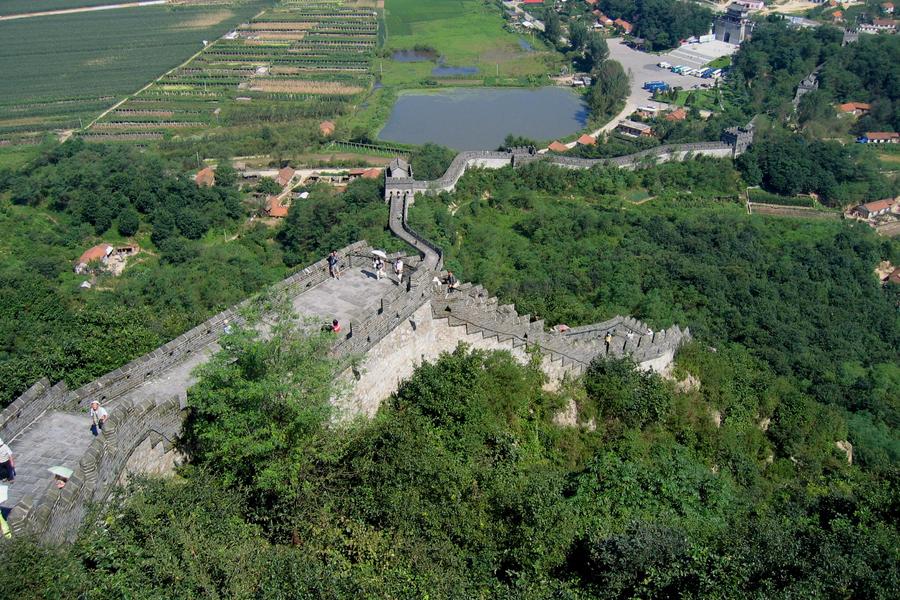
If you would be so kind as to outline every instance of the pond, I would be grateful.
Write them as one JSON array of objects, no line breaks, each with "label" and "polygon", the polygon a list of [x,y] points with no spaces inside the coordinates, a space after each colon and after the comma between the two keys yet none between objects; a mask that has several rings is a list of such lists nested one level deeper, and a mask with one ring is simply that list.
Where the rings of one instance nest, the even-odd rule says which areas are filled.
[{"label": "pond", "polygon": [[419,62],[434,61],[438,59],[438,54],[432,50],[396,50],[391,56],[392,60],[404,63]]},{"label": "pond", "polygon": [[478,67],[464,67],[449,66],[441,62],[437,67],[433,68],[431,74],[434,76],[448,77],[446,76],[456,76],[473,75],[478,73]]},{"label": "pond", "polygon": [[387,123],[378,136],[380,140],[416,144],[432,142],[458,150],[489,150],[498,148],[509,133],[538,140],[547,140],[571,134],[585,127],[589,111],[581,97],[567,88],[547,87],[537,89],[462,88],[428,92],[405,93],[399,96]]}]

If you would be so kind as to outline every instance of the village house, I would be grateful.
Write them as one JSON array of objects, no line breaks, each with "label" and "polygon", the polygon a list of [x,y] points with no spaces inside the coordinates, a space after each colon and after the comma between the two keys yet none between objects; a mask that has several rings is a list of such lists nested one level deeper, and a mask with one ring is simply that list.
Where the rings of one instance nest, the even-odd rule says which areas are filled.
[{"label": "village house", "polygon": [[581,145],[591,146],[596,144],[596,139],[588,134],[583,134],[578,138],[577,143]]},{"label": "village house", "polygon": [[893,14],[894,12],[894,4],[891,2],[886,2],[881,4],[881,8],[884,13],[887,14]]},{"label": "village house", "polygon": [[850,114],[854,116],[861,116],[869,113],[871,109],[871,105],[867,103],[853,102],[849,102],[838,105],[838,109],[841,113]]},{"label": "village house", "polygon": [[869,219],[886,214],[892,213],[896,203],[893,199],[884,199],[863,204],[856,207],[853,212],[858,216],[865,219]]},{"label": "village house", "polygon": [[892,132],[866,132],[856,140],[859,143],[900,143],[900,133]]},{"label": "village house", "polygon": [[215,183],[215,175],[212,167],[208,166],[198,171],[194,178],[195,183],[199,187],[212,187]]},{"label": "village house", "polygon": [[373,167],[375,168],[363,168],[351,169],[349,172],[349,177],[351,181],[359,178],[366,179],[381,179],[381,168]]},{"label": "village house", "polygon": [[652,137],[653,135],[652,127],[646,124],[626,119],[621,122],[616,129],[625,135],[632,137]]},{"label": "village house", "polygon": [[687,113],[684,109],[680,107],[676,109],[667,113],[664,117],[666,121],[675,122],[683,121],[687,119]]},{"label": "village house", "polygon": [[861,33],[866,33],[875,34],[883,32],[894,32],[896,28],[896,24],[894,20],[890,19],[873,19],[872,24],[860,24],[858,31]]},{"label": "village house", "polygon": [[283,218],[287,216],[288,212],[288,208],[283,205],[280,197],[271,195],[266,198],[265,212],[268,216],[274,218]]},{"label": "village house", "polygon": [[549,150],[555,152],[566,152],[570,149],[566,145],[558,141],[553,141],[548,147]]},{"label": "village house", "polygon": [[137,244],[125,244],[115,247],[104,242],[87,249],[77,260],[74,267],[74,272],[78,274],[86,274],[92,272],[96,266],[107,270],[118,276],[124,268],[127,258],[138,253],[140,249]]},{"label": "village house", "polygon": [[614,25],[623,32],[630,35],[633,29],[633,25],[630,23],[620,18],[614,19]]},{"label": "village house", "polygon": [[276,178],[275,179],[279,186],[286,187],[292,180],[295,174],[295,170],[290,167],[285,167],[280,169]]},{"label": "village house", "polygon": [[844,14],[841,10],[837,10],[832,13],[831,17],[833,23],[839,23],[844,21]]}]

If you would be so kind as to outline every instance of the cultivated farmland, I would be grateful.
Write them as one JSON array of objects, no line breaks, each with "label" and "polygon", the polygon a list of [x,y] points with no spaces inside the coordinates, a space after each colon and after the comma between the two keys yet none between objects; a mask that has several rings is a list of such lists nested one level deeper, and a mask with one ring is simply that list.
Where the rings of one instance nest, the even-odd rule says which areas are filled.
[{"label": "cultivated farmland", "polygon": [[3,0],[0,4],[0,16],[15,14],[30,13],[59,10],[110,4],[138,1],[139,0]]},{"label": "cultivated farmland", "polygon": [[355,96],[368,89],[372,82],[369,65],[378,40],[378,21],[373,9],[349,7],[335,0],[298,0],[284,2],[236,28],[209,46],[189,63],[173,71],[108,114],[83,135],[88,139],[101,140],[157,139],[215,126],[223,128],[281,121],[309,125],[309,131],[318,131],[317,125],[320,120],[342,114]]},{"label": "cultivated farmland", "polygon": [[183,61],[202,48],[202,41],[213,39],[259,11],[268,4],[261,1],[232,6],[186,7],[146,7],[33,18],[0,22],[0,70],[4,75],[0,88],[0,146],[36,143],[47,131],[73,129],[88,122],[125,95],[133,92]]},{"label": "cultivated farmland", "polygon": [[[558,59],[554,52],[544,50],[539,40],[533,44],[539,51],[525,51],[520,44],[520,36],[504,29],[505,22],[497,5],[479,0],[385,0],[386,46],[390,49],[411,49],[417,47],[429,47],[434,49],[448,65],[460,67],[477,67],[481,77],[499,74],[503,77],[519,77],[545,74],[548,69],[548,62]],[[433,63],[400,63],[385,61],[383,82],[387,85],[404,85],[429,76]]]}]

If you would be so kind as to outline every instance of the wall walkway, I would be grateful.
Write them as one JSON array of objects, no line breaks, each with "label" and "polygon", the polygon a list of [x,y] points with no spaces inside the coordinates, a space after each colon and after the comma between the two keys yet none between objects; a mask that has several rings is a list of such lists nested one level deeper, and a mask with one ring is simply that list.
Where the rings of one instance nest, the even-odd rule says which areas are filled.
[{"label": "wall walkway", "polygon": [[[628,317],[617,317],[605,322],[561,332],[546,331],[543,321],[519,314],[512,305],[503,305],[479,285],[465,284],[450,292],[441,283],[443,256],[441,249],[408,226],[407,212],[416,192],[452,188],[467,168],[513,166],[544,159],[531,152],[472,152],[459,154],[443,177],[435,182],[402,181],[399,187],[386,183],[390,230],[414,248],[419,256],[407,258],[408,270],[402,286],[391,278],[376,281],[371,270],[371,247],[361,241],[338,251],[345,269],[341,280],[330,279],[324,258],[273,286],[288,297],[297,312],[321,318],[325,322],[337,317],[345,330],[331,351],[338,359],[362,355],[362,364],[347,369],[343,375],[354,385],[347,410],[373,414],[379,405],[422,360],[430,360],[464,342],[476,348],[507,350],[524,362],[537,350],[551,385],[582,373],[597,355],[630,356],[644,369],[662,370],[672,362],[676,349],[690,337],[690,332],[677,327],[652,333],[645,324]],[[33,534],[49,544],[72,540],[91,503],[107,502],[113,489],[133,472],[168,473],[178,462],[177,441],[183,420],[187,391],[195,380],[193,372],[219,349],[218,341],[228,324],[242,322],[241,310],[250,300],[216,315],[163,346],[76,390],[43,379],[0,413],[0,434],[18,454],[19,479],[10,489],[9,521],[15,535]],[[653,157],[683,158],[685,153],[724,151],[721,143],[662,149],[618,159],[619,166]],[[96,439],[88,431],[87,407],[96,398],[110,410],[110,421]],[[64,488],[56,489],[46,468],[56,465],[72,467],[75,473]],[[607,162],[552,157],[549,161],[576,169]],[[613,337],[608,346],[604,340],[608,333]]]}]

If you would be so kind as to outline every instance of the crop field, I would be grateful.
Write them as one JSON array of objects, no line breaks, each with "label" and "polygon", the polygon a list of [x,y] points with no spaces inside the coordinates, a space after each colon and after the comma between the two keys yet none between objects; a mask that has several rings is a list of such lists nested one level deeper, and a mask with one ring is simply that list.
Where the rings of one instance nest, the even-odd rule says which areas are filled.
[{"label": "crop field", "polygon": [[135,1],[138,0],[2,0],[0,3],[0,16],[15,14],[40,12],[85,7]]},{"label": "crop field", "polygon": [[211,44],[190,62],[173,71],[107,115],[84,134],[87,139],[109,140],[158,139],[210,127],[244,126],[255,122],[285,119],[295,121],[309,120],[312,128],[321,120],[340,114],[351,100],[372,86],[371,61],[378,39],[378,22],[373,10],[344,5],[336,0],[289,0],[243,24]]},{"label": "crop field", "polygon": [[[479,0],[385,0],[386,46],[392,49],[408,49],[425,46],[435,49],[448,65],[459,67],[477,67],[480,74],[519,77],[547,73],[548,61],[555,60],[555,53],[543,50],[527,51],[520,46],[520,36],[504,29],[504,20],[498,6]],[[406,83],[429,76],[434,64],[429,62],[401,63],[386,60],[384,64],[384,85]]]},{"label": "crop field", "polygon": [[0,23],[0,70],[4,75],[0,88],[0,144],[9,145],[36,143],[47,131],[75,129],[88,122],[125,95],[133,92],[201,49],[203,39],[213,39],[259,11],[264,4],[256,2],[227,7],[223,6],[166,8],[162,7],[147,7],[33,18]]}]

